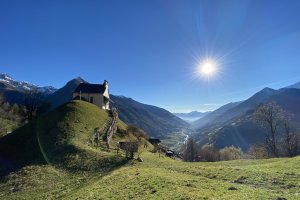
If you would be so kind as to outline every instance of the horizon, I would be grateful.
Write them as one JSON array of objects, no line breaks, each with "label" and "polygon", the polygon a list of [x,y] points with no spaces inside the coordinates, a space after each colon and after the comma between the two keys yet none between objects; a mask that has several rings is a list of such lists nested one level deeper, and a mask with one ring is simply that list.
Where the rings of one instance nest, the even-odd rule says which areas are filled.
[{"label": "horizon", "polygon": [[[190,1],[186,2],[176,1],[153,1],[146,3],[135,1],[124,2],[120,1],[101,2],[97,1],[84,2],[80,1],[51,1],[46,2],[34,1],[25,2],[19,1],[0,2],[0,25],[4,31],[0,32],[0,72],[8,74],[16,80],[25,81],[42,86],[53,86],[59,89],[72,79],[79,76],[90,83],[102,83],[105,79],[109,81],[111,93],[132,98],[140,102],[164,108],[170,112],[185,113],[193,111],[212,111],[228,103],[245,100],[265,87],[277,89],[300,82],[300,59],[298,55],[300,48],[300,22],[294,19],[300,18],[300,1],[233,1]],[[197,74],[197,67],[207,58],[216,61],[218,70],[214,77],[202,77]]]},{"label": "horizon", "polygon": [[[244,99],[237,101],[228,102],[224,104],[220,105],[215,104],[212,106],[216,106],[216,108],[212,110],[200,111],[202,110],[193,110],[182,112],[178,111],[180,112],[175,111],[173,112],[170,110],[166,108],[162,107],[161,108],[165,109],[174,114],[174,113],[177,114],[183,113],[181,114],[187,114],[193,112],[202,112],[200,113],[212,112],[227,104],[232,103],[241,102],[249,98],[258,92],[265,88],[270,88],[276,90],[286,87],[288,87],[295,84],[299,84],[300,82],[300,81],[291,83],[290,85],[285,85],[282,87],[276,88],[268,87],[275,84],[281,84],[287,81],[281,81],[283,82],[272,83],[274,84],[269,84],[264,87],[261,86],[256,88],[252,88],[251,90],[253,89],[257,89],[259,90],[255,91],[255,92],[245,99]],[[66,81],[66,83],[58,88],[51,85],[40,85],[24,80],[18,80],[14,79],[14,77],[9,74],[0,72],[0,74],[3,74],[8,76],[14,80],[20,82],[26,82],[35,85],[39,87],[53,87],[58,90],[59,89],[66,85],[67,83],[68,82],[74,79],[79,78],[83,79],[85,81],[89,82],[89,81],[80,76],[74,78],[70,80]],[[111,95],[121,96],[127,98],[133,98],[122,94],[113,94]],[[136,99],[132,99],[141,103],[155,106],[159,107],[159,106],[142,102]],[[208,106],[211,106],[209,105],[211,104],[207,105]],[[101,82],[100,84],[102,84]],[[261,88],[259,89],[258,88]]]}]

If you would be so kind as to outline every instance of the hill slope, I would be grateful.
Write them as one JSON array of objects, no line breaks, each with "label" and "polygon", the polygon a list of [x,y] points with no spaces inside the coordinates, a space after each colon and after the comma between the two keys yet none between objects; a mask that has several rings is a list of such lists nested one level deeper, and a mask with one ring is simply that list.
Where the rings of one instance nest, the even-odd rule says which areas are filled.
[{"label": "hill slope", "polygon": [[[183,127],[189,127],[188,123],[182,120],[166,110],[161,108],[149,105],[143,104],[132,99],[120,96],[117,96],[110,94],[110,96],[113,102],[111,104],[118,108],[120,113],[120,119],[129,124],[133,124],[145,130],[149,135],[163,138],[167,135]],[[47,100],[52,106],[53,108],[71,101],[73,92],[78,85],[82,82],[87,82],[79,77],[68,82],[65,86],[58,90],[50,96]]]},{"label": "hill slope", "polygon": [[54,109],[55,108],[71,101],[73,96],[73,92],[81,82],[87,82],[80,77],[76,77],[78,78],[73,79],[66,83],[66,85],[59,89],[48,97],[46,100],[51,106],[50,109]]},{"label": "hill slope", "polygon": [[[200,139],[204,143],[208,142],[214,144],[218,148],[224,148],[222,147],[233,145],[241,147],[243,150],[247,150],[250,144],[259,143],[264,143],[264,138],[265,130],[260,127],[254,120],[254,112],[256,108],[260,105],[264,103],[271,102],[275,102],[285,110],[293,115],[293,123],[296,128],[300,128],[300,105],[296,102],[300,102],[300,90],[292,88],[287,88],[275,90],[269,88],[265,88],[248,99],[223,113],[222,116],[215,119],[211,122],[201,127],[198,131],[198,135],[195,135],[195,137]],[[207,137],[203,140],[203,136]]]},{"label": "hill slope", "polygon": [[110,95],[113,102],[112,105],[118,108],[120,113],[120,117],[125,123],[129,124],[133,124],[145,130],[149,135],[154,136],[161,138],[165,138],[169,134],[176,131],[180,130],[189,126],[188,123],[179,118],[168,111],[164,109],[155,106],[143,104],[134,100],[133,99],[121,96]]},{"label": "hill slope", "polygon": [[197,120],[192,123],[192,126],[195,128],[199,128],[197,129],[204,127],[204,126],[213,122],[214,122],[214,120],[218,118],[222,118],[223,115],[229,110],[233,108],[242,102],[235,102],[233,103],[229,103],[223,106],[222,106],[216,110],[207,114],[207,115],[202,118]]},{"label": "hill slope", "polygon": [[[110,118],[109,113],[92,104],[79,101],[73,101],[64,105],[41,117],[35,121],[22,127],[0,139],[0,172],[5,173],[19,167],[34,163],[49,163],[61,165],[65,168],[76,170],[78,168],[89,170],[96,169],[100,166],[96,158],[100,159],[103,155],[103,153],[100,154],[93,146],[87,143],[94,134],[96,128],[105,128],[109,123]],[[118,124],[119,129],[125,129],[126,125],[120,120]],[[105,134],[104,130],[101,134]]]},{"label": "hill slope", "polygon": [[145,162],[141,163],[133,162],[114,169],[111,173],[103,173],[94,172],[90,174],[72,173],[49,165],[33,166],[26,167],[19,171],[11,174],[0,182],[0,197],[7,200],[14,199],[122,199],[207,199],[234,200],[247,199],[251,200],[262,199],[285,199],[294,200],[299,199],[300,181],[300,157],[292,158],[260,160],[244,160],[209,163],[189,163],[179,162],[170,158],[153,154],[149,152],[145,152],[141,154]]}]

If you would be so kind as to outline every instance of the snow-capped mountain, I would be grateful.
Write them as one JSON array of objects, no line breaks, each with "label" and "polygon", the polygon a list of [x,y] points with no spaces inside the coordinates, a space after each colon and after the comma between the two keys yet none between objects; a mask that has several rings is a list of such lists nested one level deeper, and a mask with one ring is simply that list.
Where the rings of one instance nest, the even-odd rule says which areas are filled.
[{"label": "snow-capped mountain", "polygon": [[6,87],[7,88],[21,92],[25,92],[29,90],[33,90],[33,89],[46,95],[49,95],[55,92],[56,90],[54,87],[50,86],[41,87],[37,85],[23,81],[17,81],[15,80],[10,76],[6,74],[0,73],[0,83],[3,83]]}]

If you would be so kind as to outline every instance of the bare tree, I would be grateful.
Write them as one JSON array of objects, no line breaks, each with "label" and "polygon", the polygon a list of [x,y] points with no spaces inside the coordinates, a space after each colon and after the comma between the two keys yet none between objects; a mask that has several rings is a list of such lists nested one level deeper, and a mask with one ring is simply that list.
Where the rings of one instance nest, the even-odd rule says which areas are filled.
[{"label": "bare tree", "polygon": [[191,138],[189,138],[186,143],[184,152],[183,153],[183,160],[187,162],[194,162],[197,156],[197,146],[193,139]]},{"label": "bare tree", "polygon": [[36,115],[39,104],[41,100],[41,92],[40,94],[37,90],[31,89],[33,90],[28,90],[25,95],[25,111],[28,121],[31,121]]},{"label": "bare tree", "polygon": [[0,105],[4,104],[6,100],[4,94],[1,93],[0,96]]},{"label": "bare tree", "polygon": [[276,104],[275,102],[271,102],[260,106],[256,109],[255,114],[255,115],[257,122],[261,124],[261,126],[267,129],[266,138],[265,136],[266,147],[268,151],[268,153],[272,156],[278,157],[279,156],[278,147],[278,129],[282,123],[284,118],[284,113],[281,107]]},{"label": "bare tree", "polygon": [[254,144],[252,145],[251,145],[248,151],[248,154],[249,158],[254,159],[263,159],[268,157],[268,155],[266,149],[264,145]]},{"label": "bare tree", "polygon": [[138,127],[133,125],[129,125],[127,128],[127,132],[130,133],[135,136],[138,140],[139,141],[141,141],[142,137],[143,138],[146,140],[148,140],[149,136],[148,137],[147,133],[143,132],[145,131],[143,130]]},{"label": "bare tree", "polygon": [[220,157],[219,152],[215,147],[207,145],[204,145],[201,149],[199,155],[199,161],[212,162],[214,162],[220,160]]},{"label": "bare tree", "polygon": [[119,148],[125,151],[126,157],[130,159],[133,159],[134,158],[134,154],[138,152],[139,146],[139,142],[137,141],[127,141],[125,142],[119,142]]},{"label": "bare tree", "polygon": [[[291,157],[295,156],[298,154],[299,148],[299,137],[296,131],[291,128],[290,118],[288,117],[283,121],[284,130],[283,141],[283,150],[286,156]],[[291,115],[287,115],[289,116]]]}]

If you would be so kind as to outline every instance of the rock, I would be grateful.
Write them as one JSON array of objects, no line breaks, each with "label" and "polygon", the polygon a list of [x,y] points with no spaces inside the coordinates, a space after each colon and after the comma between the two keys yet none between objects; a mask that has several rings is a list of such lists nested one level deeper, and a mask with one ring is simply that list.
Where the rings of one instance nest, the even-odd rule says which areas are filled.
[{"label": "rock", "polygon": [[15,192],[19,191],[21,188],[19,186],[15,186],[11,188],[10,191],[14,193]]},{"label": "rock", "polygon": [[229,187],[228,190],[239,190],[237,188],[233,187]]},{"label": "rock", "polygon": [[157,192],[157,190],[156,189],[152,189],[151,192],[153,194]]},{"label": "rock", "polygon": [[142,158],[138,157],[137,160],[139,162],[144,162]]}]

